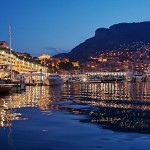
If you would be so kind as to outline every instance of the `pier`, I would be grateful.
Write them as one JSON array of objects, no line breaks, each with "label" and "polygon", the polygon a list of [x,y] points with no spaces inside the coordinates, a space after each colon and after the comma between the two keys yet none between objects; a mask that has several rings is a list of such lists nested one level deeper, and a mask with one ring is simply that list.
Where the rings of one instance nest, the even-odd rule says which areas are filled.
[{"label": "pier", "polygon": [[62,78],[65,80],[63,81],[72,82],[99,82],[112,81],[116,81],[125,80],[127,75],[127,72],[87,72],[83,74],[74,74],[62,75]]}]

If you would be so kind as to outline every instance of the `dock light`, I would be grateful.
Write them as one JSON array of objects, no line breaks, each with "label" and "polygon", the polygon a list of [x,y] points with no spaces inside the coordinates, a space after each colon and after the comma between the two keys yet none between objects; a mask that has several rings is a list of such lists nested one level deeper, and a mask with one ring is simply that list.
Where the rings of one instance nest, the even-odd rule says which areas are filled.
[{"label": "dock light", "polygon": [[83,82],[86,82],[88,80],[85,78],[83,78]]}]

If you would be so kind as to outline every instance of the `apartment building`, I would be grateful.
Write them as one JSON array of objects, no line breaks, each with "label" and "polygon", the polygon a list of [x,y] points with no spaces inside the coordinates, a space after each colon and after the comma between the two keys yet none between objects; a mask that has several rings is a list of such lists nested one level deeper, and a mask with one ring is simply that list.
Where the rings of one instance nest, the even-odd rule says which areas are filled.
[{"label": "apartment building", "polygon": [[40,72],[42,70],[43,73],[47,73],[48,72],[48,68],[32,60],[28,60],[22,57],[18,57],[15,53],[16,52],[11,52],[11,55],[9,49],[0,48],[0,66],[9,66],[7,67],[1,68],[1,74],[2,74],[4,70],[4,72],[8,72],[8,70],[10,70],[11,65],[12,67],[12,73],[15,74],[24,73],[22,74],[28,73],[33,71],[38,72]]}]

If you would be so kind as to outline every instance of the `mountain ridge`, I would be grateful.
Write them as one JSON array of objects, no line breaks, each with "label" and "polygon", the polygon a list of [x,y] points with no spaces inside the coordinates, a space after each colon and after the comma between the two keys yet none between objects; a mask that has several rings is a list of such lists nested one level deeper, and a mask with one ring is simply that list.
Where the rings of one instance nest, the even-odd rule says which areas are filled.
[{"label": "mountain ridge", "polygon": [[65,56],[73,60],[81,61],[85,61],[88,57],[95,55],[103,50],[104,51],[114,49],[119,46],[119,45],[124,43],[139,42],[149,42],[150,40],[150,21],[147,21],[143,22],[123,23],[115,24],[113,25],[108,28],[100,28],[96,29],[95,34],[94,36],[86,40],[78,45],[72,49],[69,53],[65,54]]}]

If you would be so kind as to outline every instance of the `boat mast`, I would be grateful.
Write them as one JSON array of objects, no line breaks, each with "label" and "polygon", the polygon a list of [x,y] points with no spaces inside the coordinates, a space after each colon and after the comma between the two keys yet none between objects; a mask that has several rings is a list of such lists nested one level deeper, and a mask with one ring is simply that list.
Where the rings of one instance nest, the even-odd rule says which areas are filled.
[{"label": "boat mast", "polygon": [[10,78],[12,81],[12,55],[11,57],[12,51],[12,36],[11,29],[11,25],[9,23],[9,36],[10,44],[9,42],[10,46],[9,44],[10,48],[10,52],[9,50],[10,56]]}]

